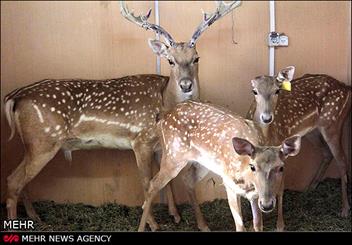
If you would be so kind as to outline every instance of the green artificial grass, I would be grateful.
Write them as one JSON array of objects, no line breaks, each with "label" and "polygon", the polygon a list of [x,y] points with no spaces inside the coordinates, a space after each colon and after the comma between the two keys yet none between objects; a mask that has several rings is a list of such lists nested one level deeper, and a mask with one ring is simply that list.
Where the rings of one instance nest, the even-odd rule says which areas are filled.
[{"label": "green artificial grass", "polygon": [[[138,227],[142,212],[141,207],[128,207],[123,205],[113,204],[107,204],[97,207],[81,204],[57,204],[53,202],[46,201],[34,202],[35,208],[42,221],[41,223],[35,223],[36,230],[45,231],[136,231]],[[284,200],[284,209],[285,231],[351,231],[351,213],[346,219],[339,216],[341,209],[341,201],[340,180],[328,179],[323,182],[314,190],[305,192],[285,191]],[[172,217],[168,215],[168,210],[166,204],[156,204],[153,209],[157,221],[160,225],[162,231],[198,231],[193,210],[189,204],[184,204],[176,206],[182,218],[180,224],[175,224]],[[209,227],[213,231],[235,231],[235,225],[228,205],[227,200],[215,200],[211,202],[206,202],[201,205],[201,208]],[[249,202],[242,198],[242,209],[244,221],[247,230],[251,230],[252,224],[252,219]],[[264,231],[274,231],[276,226],[276,210],[268,214],[263,214],[264,226]],[[24,207],[19,205],[19,216],[22,220],[26,218]],[[6,218],[6,210],[5,205],[1,205],[1,219]],[[351,190],[349,186],[349,195]]]}]

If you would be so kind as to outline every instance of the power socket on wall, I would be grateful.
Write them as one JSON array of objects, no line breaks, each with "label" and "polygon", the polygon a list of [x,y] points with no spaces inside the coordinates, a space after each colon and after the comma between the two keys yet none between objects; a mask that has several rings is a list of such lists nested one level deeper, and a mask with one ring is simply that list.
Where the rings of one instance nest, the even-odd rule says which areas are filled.
[{"label": "power socket on wall", "polygon": [[274,32],[270,32],[268,38],[268,46],[271,47],[284,46],[288,46],[288,37],[283,33]]}]

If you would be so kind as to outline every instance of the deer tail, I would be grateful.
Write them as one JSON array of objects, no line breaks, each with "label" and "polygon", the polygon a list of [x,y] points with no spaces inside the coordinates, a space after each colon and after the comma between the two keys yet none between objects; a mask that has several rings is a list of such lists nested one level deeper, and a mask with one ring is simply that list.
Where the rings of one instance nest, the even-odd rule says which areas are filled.
[{"label": "deer tail", "polygon": [[71,163],[72,161],[72,151],[70,150],[66,150],[65,148],[64,152],[64,156],[67,161]]},{"label": "deer tail", "polygon": [[8,140],[9,142],[14,136],[16,131],[16,127],[14,117],[14,112],[15,100],[12,98],[6,98],[5,105],[5,112],[7,120],[11,130],[11,132],[10,136]]}]

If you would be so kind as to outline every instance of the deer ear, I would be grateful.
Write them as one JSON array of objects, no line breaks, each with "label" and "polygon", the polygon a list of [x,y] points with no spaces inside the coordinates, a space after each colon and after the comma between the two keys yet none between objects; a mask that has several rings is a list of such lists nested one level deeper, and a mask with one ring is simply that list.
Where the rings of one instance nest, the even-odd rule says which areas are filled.
[{"label": "deer ear", "polygon": [[153,52],[158,55],[166,58],[168,54],[168,46],[162,42],[158,40],[150,39],[149,38],[148,43]]},{"label": "deer ear", "polygon": [[277,77],[276,77],[279,82],[282,83],[283,81],[287,81],[290,82],[293,78],[295,70],[295,67],[293,66],[289,66],[283,69],[278,73]]},{"label": "deer ear", "polygon": [[291,137],[284,140],[281,147],[281,151],[283,154],[285,158],[289,156],[294,156],[298,154],[300,150],[301,144],[301,138],[299,135],[295,135]]},{"label": "deer ear", "polygon": [[251,83],[252,87],[255,88],[256,84],[256,80],[253,80],[252,78]]},{"label": "deer ear", "polygon": [[235,136],[232,140],[233,146],[237,154],[242,155],[254,156],[255,151],[255,147],[248,141],[244,139],[236,137]]}]

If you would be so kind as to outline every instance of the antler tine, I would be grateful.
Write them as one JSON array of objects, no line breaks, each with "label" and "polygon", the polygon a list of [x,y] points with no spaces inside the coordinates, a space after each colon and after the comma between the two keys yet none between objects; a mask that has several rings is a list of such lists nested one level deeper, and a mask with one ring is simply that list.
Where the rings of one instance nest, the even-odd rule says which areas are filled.
[{"label": "antler tine", "polygon": [[192,47],[194,46],[197,40],[202,33],[212,24],[216,21],[230,12],[241,4],[241,1],[233,1],[229,3],[225,3],[224,1],[216,1],[216,7],[217,5],[215,12],[210,14],[206,13],[203,10],[203,20],[196,30],[192,36],[191,40],[189,42],[189,46]]},{"label": "antler tine", "polygon": [[122,15],[123,16],[128,20],[147,30],[151,30],[163,36],[166,42],[171,46],[172,46],[176,43],[175,42],[169,33],[164,29],[161,26],[150,23],[147,21],[150,16],[152,10],[150,8],[148,11],[146,15],[142,15],[136,16],[134,15],[133,11],[129,11],[129,10],[125,2],[126,1],[120,1],[120,11]]}]

